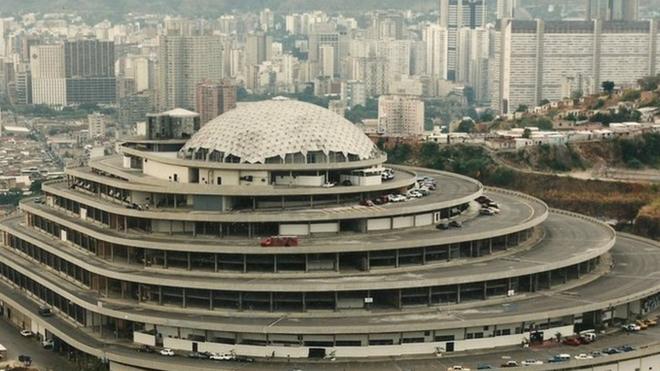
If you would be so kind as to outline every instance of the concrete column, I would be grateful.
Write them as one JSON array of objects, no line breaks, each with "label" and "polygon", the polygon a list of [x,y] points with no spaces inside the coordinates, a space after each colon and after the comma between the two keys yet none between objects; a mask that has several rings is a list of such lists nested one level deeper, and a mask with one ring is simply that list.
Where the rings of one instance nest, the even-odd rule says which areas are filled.
[{"label": "concrete column", "polygon": [[186,298],[186,289],[184,288],[182,288],[182,308],[186,308],[187,307]]},{"label": "concrete column", "polygon": [[164,268],[166,268],[167,270],[168,266],[167,251],[168,250],[163,250],[163,262]]},{"label": "concrete column", "polygon": [[457,304],[461,302],[461,285],[459,284],[457,284],[457,298],[456,302]]},{"label": "concrete column", "polygon": [[214,255],[214,272],[218,272],[219,268],[218,270],[218,254],[216,253],[212,254]]},{"label": "concrete column", "polygon": [[214,310],[213,295],[213,290],[209,290],[209,310],[213,311]]}]

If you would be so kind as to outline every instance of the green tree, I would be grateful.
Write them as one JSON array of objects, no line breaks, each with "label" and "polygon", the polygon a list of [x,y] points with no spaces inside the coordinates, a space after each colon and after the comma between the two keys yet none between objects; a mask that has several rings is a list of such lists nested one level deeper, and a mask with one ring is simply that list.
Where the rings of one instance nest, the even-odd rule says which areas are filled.
[{"label": "green tree", "polygon": [[521,104],[521,106],[520,104],[516,110],[516,112],[527,112],[528,110],[528,106],[523,104]]},{"label": "green tree", "polygon": [[583,91],[581,90],[576,90],[571,93],[571,98],[575,100],[578,99],[582,98],[583,94]]},{"label": "green tree", "polygon": [[608,81],[603,81],[601,85],[603,91],[607,93],[607,94],[611,96],[613,92],[615,87],[615,83],[612,81],[606,80]]},{"label": "green tree", "polygon": [[657,76],[647,76],[638,80],[638,83],[642,91],[652,91],[658,89],[658,86],[660,86],[660,74],[655,75]]},{"label": "green tree", "polygon": [[542,99],[540,102],[540,106],[541,104],[542,106],[550,103],[550,100],[546,99]]},{"label": "green tree", "polygon": [[629,89],[623,93],[621,100],[624,101],[635,101],[641,98],[641,93],[639,90]]},{"label": "green tree", "polygon": [[439,155],[439,145],[435,142],[424,142],[421,146],[419,151],[420,159],[425,162],[429,163]]},{"label": "green tree", "polygon": [[496,118],[491,110],[487,110],[480,114],[479,121],[484,122],[489,122],[494,120]]},{"label": "green tree", "polygon": [[472,133],[473,132],[475,128],[475,124],[473,120],[471,120],[465,119],[460,122],[456,130],[456,132],[468,133]]},{"label": "green tree", "polygon": [[522,135],[523,138],[528,139],[531,137],[531,130],[529,128],[525,128]]}]

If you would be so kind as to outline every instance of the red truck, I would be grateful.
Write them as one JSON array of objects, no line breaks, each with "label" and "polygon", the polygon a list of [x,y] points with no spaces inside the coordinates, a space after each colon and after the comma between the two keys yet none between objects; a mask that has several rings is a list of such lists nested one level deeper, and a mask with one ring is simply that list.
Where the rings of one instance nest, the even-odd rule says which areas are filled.
[{"label": "red truck", "polygon": [[260,244],[263,247],[281,247],[298,246],[299,241],[298,237],[294,236],[269,236],[271,237],[262,238]]}]

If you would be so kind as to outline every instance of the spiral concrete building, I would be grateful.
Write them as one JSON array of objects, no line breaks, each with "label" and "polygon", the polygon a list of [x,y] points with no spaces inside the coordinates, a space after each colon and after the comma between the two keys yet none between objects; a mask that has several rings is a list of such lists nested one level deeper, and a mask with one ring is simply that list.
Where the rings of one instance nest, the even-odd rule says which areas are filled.
[{"label": "spiral concrete building", "polygon": [[[261,358],[363,358],[390,356],[428,355],[533,342],[585,329],[608,327],[653,310],[659,304],[660,281],[654,275],[660,263],[658,243],[628,236],[619,236],[607,225],[588,217],[550,208],[542,201],[520,193],[484,187],[475,180],[446,172],[396,166],[394,180],[381,176],[387,157],[350,123],[324,109],[293,101],[246,103],[199,128],[199,120],[188,114],[150,115],[145,137],[122,143],[120,154],[91,162],[88,167],[66,169],[66,179],[43,184],[44,197],[21,202],[20,211],[0,222],[0,303],[6,318],[47,338],[123,367],[169,370],[186,370],[185,359],[170,359],[134,351],[141,345],[170,348],[178,352],[229,353]],[[375,205],[364,201],[416,188],[422,178],[434,178],[437,188],[421,198]],[[477,198],[484,195],[499,203],[500,214],[480,217]],[[271,237],[295,242],[263,246],[261,239]],[[462,227],[435,228],[447,219],[462,221]],[[43,305],[52,308],[56,316],[42,317],[38,312]],[[194,370],[215,367],[198,362]]]}]

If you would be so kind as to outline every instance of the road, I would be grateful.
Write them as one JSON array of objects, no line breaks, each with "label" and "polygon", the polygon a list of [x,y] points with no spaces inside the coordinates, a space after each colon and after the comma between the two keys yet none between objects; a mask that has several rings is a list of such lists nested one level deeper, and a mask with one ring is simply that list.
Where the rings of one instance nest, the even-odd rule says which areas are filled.
[{"label": "road", "polygon": [[0,322],[0,344],[4,345],[8,350],[8,355],[7,360],[17,360],[19,355],[23,354],[32,356],[33,361],[32,366],[40,370],[65,371],[75,370],[76,366],[68,361],[62,356],[49,350],[43,349],[35,338],[27,338],[23,337],[19,334],[19,330],[3,318]]}]

